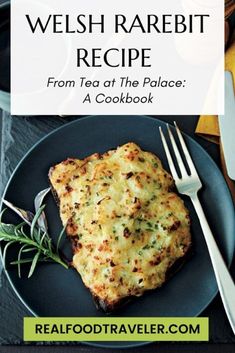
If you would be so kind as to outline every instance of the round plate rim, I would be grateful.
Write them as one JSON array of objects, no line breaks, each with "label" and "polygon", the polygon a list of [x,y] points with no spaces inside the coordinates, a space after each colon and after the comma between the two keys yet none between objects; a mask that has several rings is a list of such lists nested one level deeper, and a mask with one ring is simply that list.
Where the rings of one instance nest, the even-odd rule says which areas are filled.
[{"label": "round plate rim", "polygon": [[[56,133],[66,127],[80,122],[81,121],[89,119],[96,117],[100,117],[103,115],[89,115],[84,117],[79,118],[68,123],[66,123],[50,132],[36,142],[21,159],[15,168],[5,187],[2,198],[0,204],[0,212],[3,208],[3,204],[2,200],[5,196],[7,192],[9,186],[16,173],[24,161],[31,153],[35,148],[52,135]],[[228,200],[233,210],[233,228],[235,231],[235,211],[231,195],[229,189],[222,173],[213,159],[203,147],[199,143],[186,133],[183,133],[183,135],[199,148],[203,153],[205,153],[222,178],[224,183],[226,187],[227,195]],[[132,348],[144,346],[153,343],[148,341],[140,342],[130,342],[130,344],[126,344],[114,345],[110,344],[104,345],[101,343],[95,342],[83,342],[85,341],[79,343],[81,343],[89,346],[101,348],[119,349]],[[21,296],[18,292],[7,270],[4,266],[3,266],[6,276],[14,292],[21,302],[34,317],[39,317],[39,315],[33,311]],[[207,304],[194,316],[197,317],[206,309],[216,296],[218,293],[218,287],[214,292],[209,299]],[[150,116],[144,115],[138,115],[138,117],[141,117],[151,121],[160,123],[164,125],[168,125],[165,121]],[[233,251],[231,257],[228,262],[228,266],[230,267],[232,263],[235,252],[235,236],[233,236]],[[2,251],[0,246],[0,256],[2,264],[3,264]],[[121,117],[130,117],[130,115],[124,115]],[[116,116],[116,117],[121,115],[112,115],[112,117]]]}]

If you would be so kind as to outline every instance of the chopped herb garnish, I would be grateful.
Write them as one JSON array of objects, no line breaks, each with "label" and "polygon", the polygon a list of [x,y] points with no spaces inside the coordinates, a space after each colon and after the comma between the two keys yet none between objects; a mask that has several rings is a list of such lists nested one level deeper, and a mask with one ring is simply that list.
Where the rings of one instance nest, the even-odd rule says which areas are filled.
[{"label": "chopped herb garnish", "polygon": [[140,251],[137,253],[141,256],[144,254],[142,253],[144,252]]},{"label": "chopped herb garnish", "polygon": [[150,249],[150,245],[148,244],[144,246],[143,249],[143,250],[147,250]]},{"label": "chopped herb garnish", "polygon": [[163,184],[159,183],[155,178],[153,181],[153,183],[154,183],[157,190],[161,189],[162,185]]},{"label": "chopped herb garnish", "polygon": [[119,237],[117,235],[115,238],[115,241],[118,241],[119,239]]}]

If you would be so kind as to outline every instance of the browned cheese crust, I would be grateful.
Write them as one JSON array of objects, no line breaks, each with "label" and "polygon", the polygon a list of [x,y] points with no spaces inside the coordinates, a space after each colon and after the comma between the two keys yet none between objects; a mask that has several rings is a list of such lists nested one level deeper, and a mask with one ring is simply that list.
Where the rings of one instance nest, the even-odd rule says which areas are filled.
[{"label": "browned cheese crust", "polygon": [[96,301],[105,310],[113,310],[129,297],[142,295],[145,291],[159,287],[166,281],[166,274],[168,270],[174,263],[185,255],[191,245],[190,222],[188,211],[180,197],[172,191],[174,184],[172,177],[163,169],[161,162],[154,154],[142,151],[139,146],[134,143],[128,143],[114,150],[110,151],[102,155],[95,154],[83,160],[73,159],[68,159],[50,169],[49,178],[59,204],[60,214],[63,225],[67,225],[66,230],[73,243],[73,265],[79,273],[85,285],[91,292]]}]

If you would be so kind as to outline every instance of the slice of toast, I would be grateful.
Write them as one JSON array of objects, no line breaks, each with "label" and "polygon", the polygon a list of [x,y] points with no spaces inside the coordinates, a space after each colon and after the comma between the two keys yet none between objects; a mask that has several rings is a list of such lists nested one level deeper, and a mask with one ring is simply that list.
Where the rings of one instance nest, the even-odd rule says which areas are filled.
[{"label": "slice of toast", "polygon": [[129,298],[135,296],[141,296],[144,292],[161,286],[166,280],[166,273],[176,261],[184,256],[190,247],[191,242],[189,213],[180,197],[172,191],[174,184],[172,177],[163,169],[161,162],[153,153],[143,151],[134,143],[128,143],[102,155],[94,154],[84,160],[68,159],[50,169],[49,176],[55,197],[58,203],[62,222],[66,227],[67,235],[71,238],[73,249],[73,265],[79,273],[85,285],[91,292],[99,306],[106,311],[111,311],[118,307]]}]

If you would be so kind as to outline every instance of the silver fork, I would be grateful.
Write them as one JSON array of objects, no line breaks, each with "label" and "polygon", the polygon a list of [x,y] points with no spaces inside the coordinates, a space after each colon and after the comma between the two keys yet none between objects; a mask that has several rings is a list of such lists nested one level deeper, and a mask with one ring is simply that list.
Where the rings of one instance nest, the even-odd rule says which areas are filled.
[{"label": "silver fork", "polygon": [[182,135],[176,123],[174,122],[179,140],[190,171],[190,175],[188,174],[171,130],[168,124],[167,126],[168,132],[172,146],[181,175],[181,178],[177,172],[169,149],[161,127],[159,129],[161,138],[171,172],[175,182],[178,192],[190,197],[199,219],[202,230],[204,235],[214,271],[216,279],[225,310],[234,334],[235,334],[235,286],[232,278],[227,268],[220,252],[214,238],[198,197],[198,191],[203,187],[193,162]]}]

